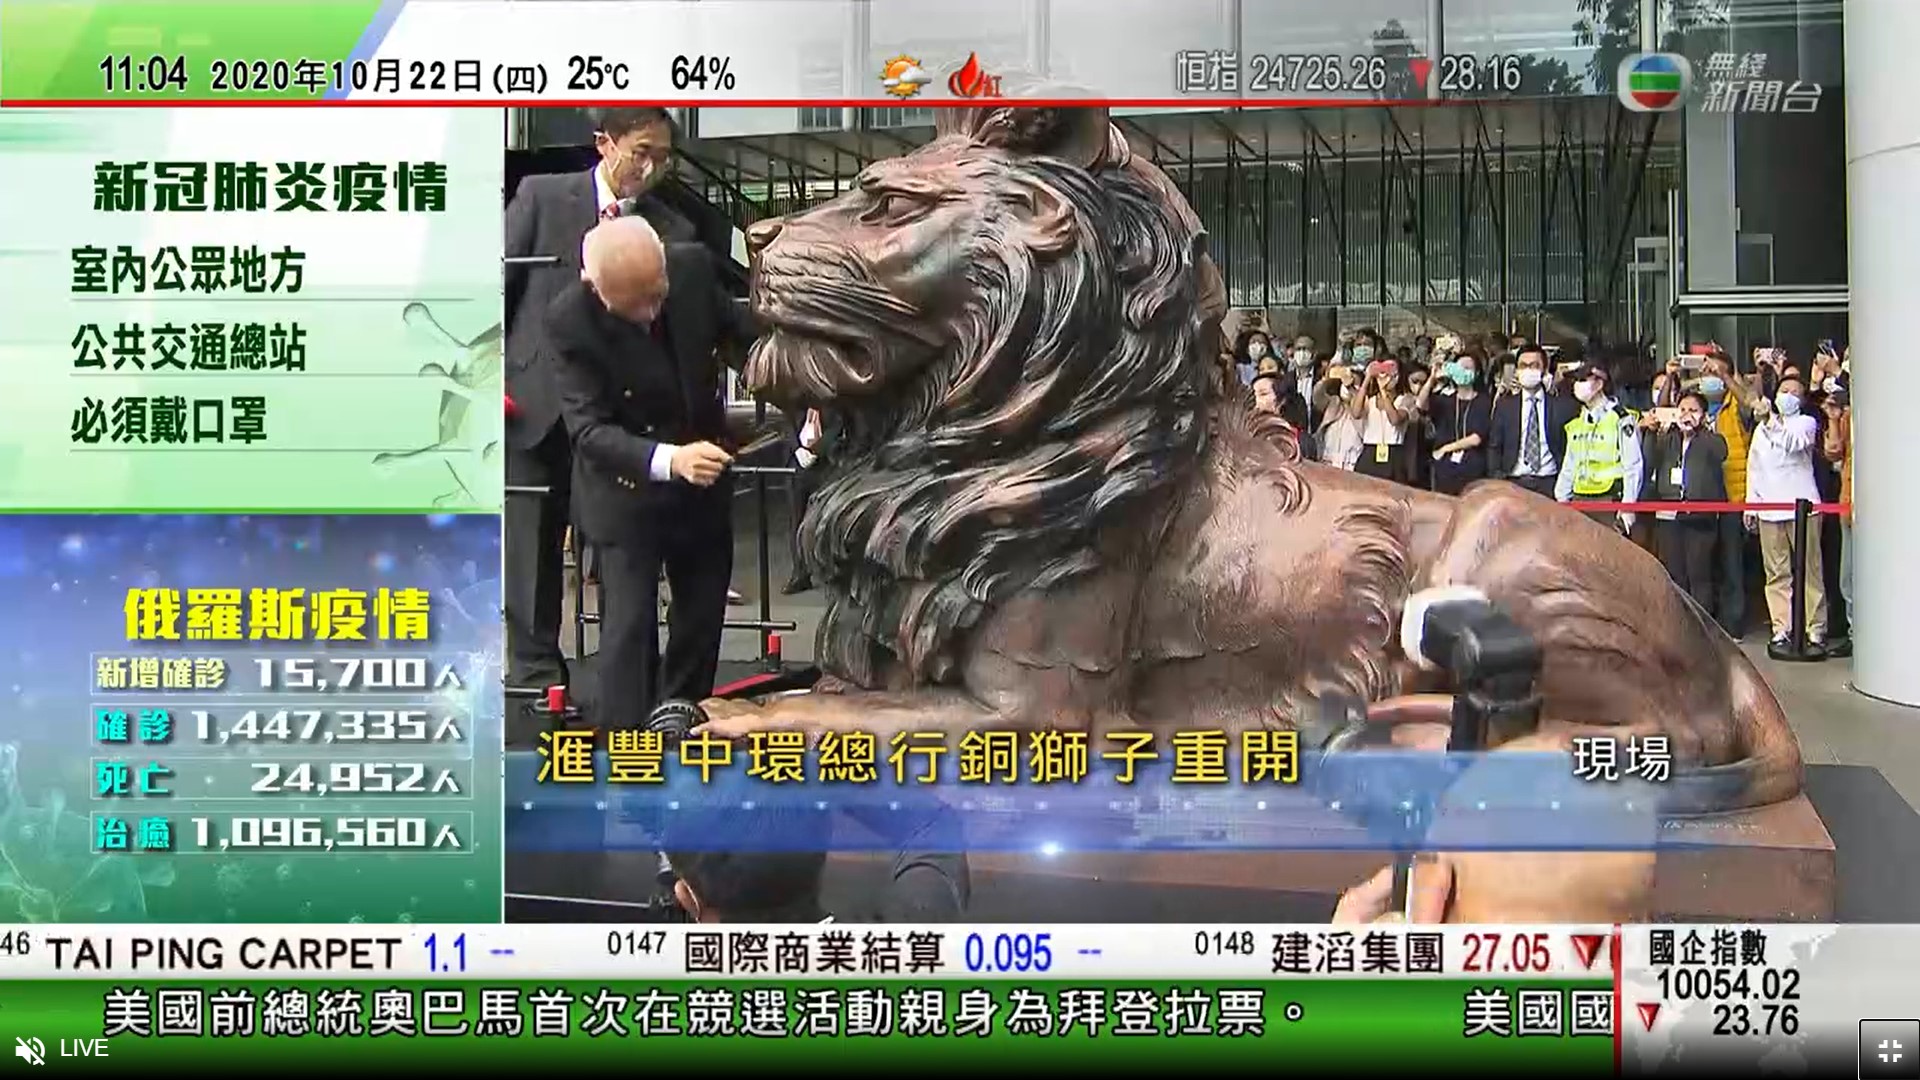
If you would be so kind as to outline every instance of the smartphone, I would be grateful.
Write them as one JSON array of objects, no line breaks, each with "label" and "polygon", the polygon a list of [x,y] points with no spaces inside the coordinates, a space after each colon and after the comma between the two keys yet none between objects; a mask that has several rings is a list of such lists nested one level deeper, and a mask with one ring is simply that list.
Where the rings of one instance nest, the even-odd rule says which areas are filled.
[{"label": "smartphone", "polygon": [[1671,426],[1678,423],[1681,410],[1677,407],[1661,407],[1651,410],[1653,420],[1662,426]]},{"label": "smartphone", "polygon": [[1691,352],[1678,358],[1683,371],[1696,371],[1704,367],[1705,355]]},{"label": "smartphone", "polygon": [[1836,344],[1834,340],[1830,338],[1820,339],[1818,348],[1821,353],[1831,356],[1837,356],[1838,352]]},{"label": "smartphone", "polygon": [[1556,371],[1563,374],[1572,371],[1584,365],[1577,361],[1567,361],[1558,363],[1554,366]]}]

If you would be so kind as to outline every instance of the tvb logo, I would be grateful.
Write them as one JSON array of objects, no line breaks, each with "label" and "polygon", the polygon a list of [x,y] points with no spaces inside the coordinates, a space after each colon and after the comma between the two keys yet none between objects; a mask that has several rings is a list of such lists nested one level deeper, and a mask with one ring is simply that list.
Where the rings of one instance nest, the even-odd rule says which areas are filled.
[{"label": "tvb logo", "polygon": [[1692,79],[1691,65],[1684,56],[1672,53],[1636,53],[1623,59],[1617,71],[1616,92],[1622,104],[1635,112],[1663,112],[1675,110],[1684,105]]},{"label": "tvb logo", "polygon": [[42,1041],[37,1038],[29,1037],[16,1037],[15,1056],[31,1065],[39,1066],[45,1063],[45,1047]]}]

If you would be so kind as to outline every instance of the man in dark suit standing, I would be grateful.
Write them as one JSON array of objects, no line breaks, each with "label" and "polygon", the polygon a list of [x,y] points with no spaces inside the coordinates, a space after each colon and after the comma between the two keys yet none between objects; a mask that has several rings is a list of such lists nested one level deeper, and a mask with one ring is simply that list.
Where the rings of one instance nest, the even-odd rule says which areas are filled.
[{"label": "man in dark suit standing", "polygon": [[[583,243],[581,279],[555,296],[545,315],[561,414],[572,441],[572,520],[598,550],[603,608],[600,643],[600,727],[636,727],[658,701],[670,698],[702,699],[713,690],[732,566],[731,481],[718,345],[748,343],[755,335],[748,319],[722,290],[710,252],[695,244],[665,245],[644,218],[620,216],[594,227]],[[664,661],[659,650],[658,589],[663,567],[673,598]]]},{"label": "man in dark suit standing", "polygon": [[526,177],[505,211],[504,247],[507,258],[549,256],[559,261],[550,267],[508,263],[504,272],[507,392],[514,409],[507,425],[506,484],[548,488],[550,496],[511,496],[506,502],[504,537],[507,679],[510,685],[540,687],[568,682],[560,645],[564,575],[562,547],[569,499],[569,440],[562,424],[559,394],[550,370],[544,316],[554,297],[580,280],[582,237],[600,221],[625,213],[644,217],[667,242],[693,239],[693,226],[650,193],[671,163],[672,127],[667,111],[655,107],[594,110],[595,144],[601,159],[591,171]]},{"label": "man in dark suit standing", "polygon": [[[1727,502],[1728,494],[1724,472],[1728,451],[1725,439],[1707,424],[1708,401],[1696,391],[1685,391],[1673,417],[1642,437],[1647,446],[1643,458],[1646,478],[1641,498],[1655,502]],[[1655,524],[1657,553],[1676,583],[1692,596],[1703,612],[1711,613],[1718,597],[1714,561],[1718,514],[1658,512]]]},{"label": "man in dark suit standing", "polygon": [[1506,478],[1527,489],[1550,499],[1554,498],[1557,479],[1567,451],[1567,426],[1578,414],[1581,406],[1569,397],[1547,393],[1546,355],[1537,344],[1524,344],[1516,352],[1516,372],[1520,391],[1503,396],[1496,405],[1491,420],[1488,454],[1490,475]]}]

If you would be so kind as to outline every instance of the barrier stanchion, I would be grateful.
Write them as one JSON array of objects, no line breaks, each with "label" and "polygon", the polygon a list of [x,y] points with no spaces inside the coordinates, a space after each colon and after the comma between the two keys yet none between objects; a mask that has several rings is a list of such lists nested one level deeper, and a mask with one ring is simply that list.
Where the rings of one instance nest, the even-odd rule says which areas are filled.
[{"label": "barrier stanchion", "polygon": [[[549,688],[513,685],[509,683],[503,686],[503,696],[510,700],[541,700],[545,698]],[[503,487],[504,495],[510,497],[546,497],[552,495],[552,489],[545,485],[509,485]]]},{"label": "barrier stanchion", "polygon": [[1810,501],[1796,500],[1792,529],[1792,550],[1790,606],[1791,629],[1790,638],[1794,651],[1799,654],[1806,653],[1806,582]]},{"label": "barrier stanchion", "polygon": [[1790,621],[1787,650],[1768,649],[1772,659],[1786,661],[1804,661],[1823,657],[1810,651],[1807,635],[1806,595],[1811,517],[1814,507],[1812,502],[1802,499],[1795,502],[1791,533],[1790,598],[1789,613]]},{"label": "barrier stanchion", "polygon": [[574,631],[574,656],[577,661],[587,657],[586,645],[586,629],[589,623],[599,623],[599,611],[588,612],[585,606],[586,584],[586,545],[577,528],[569,529],[566,558],[570,560],[572,572],[571,588],[575,610]]},{"label": "barrier stanchion", "polygon": [[[756,471],[753,475],[756,491],[757,560],[759,621],[763,624],[772,620],[771,601],[771,557],[769,496],[767,474]],[[765,669],[771,656],[768,632],[763,630],[760,635],[760,664]],[[763,430],[766,425],[767,406],[763,400],[755,400],[756,427]]]}]

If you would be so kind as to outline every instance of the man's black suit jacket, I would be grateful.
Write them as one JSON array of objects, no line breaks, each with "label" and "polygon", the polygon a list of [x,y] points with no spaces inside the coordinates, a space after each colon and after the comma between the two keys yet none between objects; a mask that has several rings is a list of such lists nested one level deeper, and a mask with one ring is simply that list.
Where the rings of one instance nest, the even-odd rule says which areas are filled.
[{"label": "man's black suit jacket", "polygon": [[[508,424],[507,437],[512,445],[525,449],[538,444],[561,420],[559,397],[550,372],[543,316],[557,295],[580,278],[582,237],[600,220],[593,170],[572,173],[528,176],[521,181],[505,212],[504,255],[508,257],[557,256],[556,265],[507,264],[504,268],[505,363],[508,395],[514,400],[515,414]],[[669,244],[693,239],[694,229],[685,218],[650,196],[639,199],[637,210]]]},{"label": "man's black suit jacket", "polygon": [[678,480],[654,481],[650,474],[654,453],[661,443],[727,442],[726,413],[720,390],[725,368],[714,353],[721,344],[749,345],[756,333],[751,321],[722,289],[709,251],[695,244],[667,245],[668,298],[660,318],[647,328],[610,313],[583,281],[577,280],[552,299],[544,322],[560,409],[572,443],[574,521],[590,539],[604,543],[632,543],[678,512],[725,507],[732,491],[727,479],[707,489],[697,489]]},{"label": "man's black suit jacket", "polygon": [[[1524,393],[1504,394],[1494,407],[1489,431],[1488,460],[1492,477],[1508,477],[1518,465],[1524,442],[1522,429]],[[1544,394],[1546,417],[1546,447],[1557,467],[1565,464],[1567,443],[1567,426],[1580,412],[1580,404],[1568,395]]]}]

